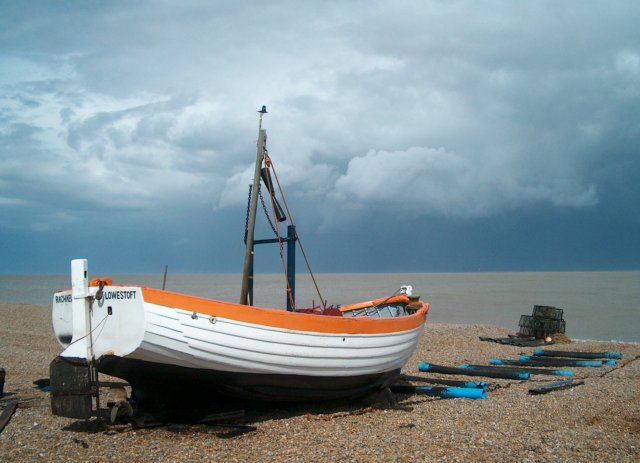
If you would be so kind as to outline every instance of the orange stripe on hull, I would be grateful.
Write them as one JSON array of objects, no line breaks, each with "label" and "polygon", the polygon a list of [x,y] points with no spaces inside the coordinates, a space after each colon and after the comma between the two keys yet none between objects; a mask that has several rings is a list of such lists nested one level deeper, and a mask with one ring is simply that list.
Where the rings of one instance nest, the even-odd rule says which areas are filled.
[{"label": "orange stripe on hull", "polygon": [[[224,318],[241,322],[289,330],[324,333],[365,334],[382,334],[413,330],[424,324],[429,305],[421,301],[421,306],[416,313],[408,316],[389,318],[347,317],[338,317],[288,312],[284,310],[261,308],[197,297],[151,288],[143,287],[142,291],[145,302],[176,309],[196,312],[202,314]],[[377,301],[385,301],[384,297]]]}]

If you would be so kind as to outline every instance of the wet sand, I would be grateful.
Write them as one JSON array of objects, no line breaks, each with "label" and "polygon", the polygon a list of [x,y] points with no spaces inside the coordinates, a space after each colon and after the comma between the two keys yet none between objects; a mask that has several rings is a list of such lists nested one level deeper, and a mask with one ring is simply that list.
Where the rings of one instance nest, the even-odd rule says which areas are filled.
[{"label": "wet sand", "polygon": [[[95,419],[88,422],[52,416],[49,395],[36,388],[32,381],[49,376],[49,363],[61,350],[51,331],[50,307],[0,302],[0,366],[6,369],[5,395],[0,403],[3,408],[12,399],[19,399],[18,409],[0,436],[0,461],[22,462],[45,461],[256,461],[358,461],[413,462],[417,461],[586,462],[604,461],[640,462],[640,345],[589,341],[553,346],[557,349],[580,351],[620,351],[625,357],[617,366],[598,368],[572,368],[576,380],[584,381],[584,385],[543,395],[528,395],[530,389],[562,378],[535,374],[530,381],[514,381],[485,378],[447,377],[453,379],[485,380],[491,384],[486,400],[446,399],[399,395],[400,404],[412,410],[385,410],[372,407],[372,399],[345,403],[309,404],[246,411],[244,418],[232,425],[175,424],[139,429],[126,425],[103,427]],[[487,364],[490,357],[516,358],[519,353],[531,353],[532,349],[479,341],[478,336],[506,337],[513,330],[504,327],[428,324],[418,349],[403,371],[407,374],[443,378],[447,376],[418,372],[418,363],[424,361],[451,366],[467,363]]]}]

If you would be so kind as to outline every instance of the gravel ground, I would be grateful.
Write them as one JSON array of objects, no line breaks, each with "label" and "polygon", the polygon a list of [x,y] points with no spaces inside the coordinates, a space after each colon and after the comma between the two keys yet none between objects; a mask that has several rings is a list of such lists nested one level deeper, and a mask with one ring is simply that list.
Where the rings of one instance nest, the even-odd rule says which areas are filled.
[{"label": "gravel ground", "polygon": [[[0,461],[22,462],[57,461],[166,461],[285,462],[306,461],[455,462],[459,461],[544,462],[640,462],[640,345],[602,342],[576,342],[555,347],[559,349],[586,351],[621,351],[625,357],[617,366],[601,368],[574,368],[576,379],[585,381],[584,385],[543,395],[528,395],[528,389],[561,378],[536,375],[531,381],[485,380],[492,383],[486,400],[444,399],[399,395],[400,404],[412,407],[411,411],[378,409],[370,406],[372,401],[284,406],[248,411],[239,426],[224,425],[180,424],[134,429],[130,424],[104,428],[95,420],[85,422],[51,415],[48,395],[34,387],[33,380],[48,377],[48,363],[61,351],[52,333],[49,307],[0,302],[0,366],[6,369],[5,395],[0,404],[3,408],[9,399],[20,399],[19,407],[0,437]],[[405,368],[404,373],[427,376],[416,369],[420,360],[454,367],[463,362],[487,364],[490,357],[516,358],[520,352],[530,353],[532,349],[478,341],[478,336],[505,337],[510,331],[501,327],[470,325],[428,325],[419,347]]]}]

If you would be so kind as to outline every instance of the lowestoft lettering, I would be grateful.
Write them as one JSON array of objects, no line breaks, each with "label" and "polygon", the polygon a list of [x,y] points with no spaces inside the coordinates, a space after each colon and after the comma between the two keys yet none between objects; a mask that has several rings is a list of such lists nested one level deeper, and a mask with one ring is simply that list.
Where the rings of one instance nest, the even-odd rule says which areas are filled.
[{"label": "lowestoft lettering", "polygon": [[129,291],[104,291],[104,300],[127,300],[136,299],[136,291],[133,290]]}]

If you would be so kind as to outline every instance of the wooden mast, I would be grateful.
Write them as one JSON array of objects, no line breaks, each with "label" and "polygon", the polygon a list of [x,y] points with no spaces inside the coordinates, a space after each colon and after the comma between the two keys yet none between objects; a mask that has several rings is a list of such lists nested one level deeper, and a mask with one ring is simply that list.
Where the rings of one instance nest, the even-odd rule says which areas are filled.
[{"label": "wooden mast", "polygon": [[254,303],[252,301],[248,301],[250,272],[252,265],[254,249],[254,236],[258,196],[258,191],[260,184],[260,175],[266,149],[266,140],[267,138],[266,131],[261,128],[263,115],[267,113],[265,105],[260,111],[259,130],[254,178],[251,193],[251,199],[249,213],[249,217],[246,241],[246,247],[243,270],[243,274],[240,303],[245,305]]}]

